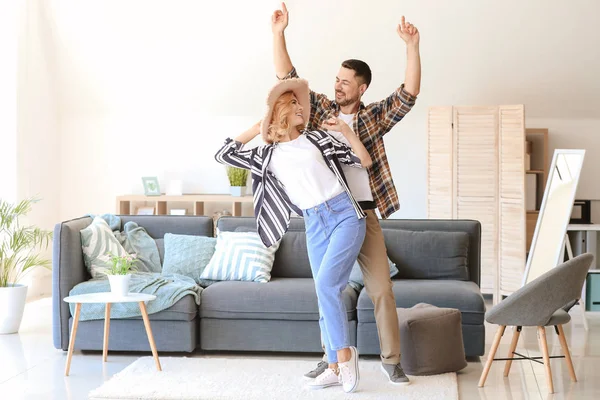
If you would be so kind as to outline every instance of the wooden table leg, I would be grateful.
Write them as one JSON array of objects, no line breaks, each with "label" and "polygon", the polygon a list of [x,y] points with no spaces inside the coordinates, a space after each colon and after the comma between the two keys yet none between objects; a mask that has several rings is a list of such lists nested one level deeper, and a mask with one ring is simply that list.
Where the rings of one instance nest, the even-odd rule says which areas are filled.
[{"label": "wooden table leg", "polygon": [[65,372],[65,376],[69,376],[70,367],[74,346],[76,335],[80,314],[81,307],[81,303],[76,303],[71,334],[69,345],[66,365]]},{"label": "wooden table leg", "polygon": [[103,354],[103,362],[107,362],[108,343],[109,339],[110,321],[111,303],[106,303],[105,316],[104,333]]},{"label": "wooden table leg", "polygon": [[150,323],[145,304],[142,300],[139,304],[148,338],[155,363],[158,371],[162,371],[161,365],[158,356],[155,343],[152,332]]}]

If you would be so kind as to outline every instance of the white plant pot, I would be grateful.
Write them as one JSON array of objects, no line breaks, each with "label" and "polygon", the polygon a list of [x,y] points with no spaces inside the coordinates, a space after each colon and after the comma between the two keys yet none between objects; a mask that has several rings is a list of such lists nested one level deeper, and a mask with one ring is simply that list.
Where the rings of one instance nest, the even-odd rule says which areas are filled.
[{"label": "white plant pot", "polygon": [[12,334],[18,332],[21,322],[26,301],[27,291],[27,286],[19,284],[8,284],[11,286],[5,287],[0,287],[0,334]]},{"label": "white plant pot", "polygon": [[115,295],[124,297],[128,295],[130,282],[131,274],[124,275],[108,275],[108,277],[111,289],[111,293]]},{"label": "white plant pot", "polygon": [[238,196],[236,197],[245,196],[246,192],[246,187],[244,186],[230,186],[230,191],[232,196]]}]

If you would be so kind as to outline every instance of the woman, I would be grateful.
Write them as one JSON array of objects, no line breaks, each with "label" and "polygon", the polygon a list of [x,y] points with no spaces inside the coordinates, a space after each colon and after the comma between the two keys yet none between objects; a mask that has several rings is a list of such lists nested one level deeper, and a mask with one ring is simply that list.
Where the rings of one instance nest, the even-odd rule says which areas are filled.
[{"label": "woman", "polygon": [[[267,101],[267,112],[261,124],[257,124],[233,140],[228,139],[215,157],[219,162],[251,170],[257,230],[264,244],[268,247],[280,240],[288,227],[292,210],[305,218],[308,253],[318,298],[321,332],[330,367],[308,385],[314,389],[342,384],[346,393],[356,390],[359,382],[358,353],[355,347],[349,345],[346,310],[342,298],[342,292],[347,284],[351,269],[357,257],[365,235],[365,214],[351,195],[339,162],[357,167],[368,167],[372,163],[369,154],[348,125],[336,118],[329,119],[323,128],[342,132],[349,141],[351,148],[339,142],[323,131],[304,131],[310,112],[308,82],[302,79],[289,79],[277,83],[270,92]],[[267,144],[248,150],[242,150],[241,146],[260,134]]]}]

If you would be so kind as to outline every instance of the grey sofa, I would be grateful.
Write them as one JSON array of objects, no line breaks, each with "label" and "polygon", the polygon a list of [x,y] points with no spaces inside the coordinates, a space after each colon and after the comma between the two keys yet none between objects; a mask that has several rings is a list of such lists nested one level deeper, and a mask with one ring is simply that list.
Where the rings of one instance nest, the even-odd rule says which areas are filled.
[{"label": "grey sofa", "polygon": [[[290,227],[277,251],[270,283],[226,281],[216,283],[203,290],[199,308],[188,295],[170,308],[149,316],[158,350],[165,352],[191,352],[197,349],[208,350],[298,352],[321,352],[317,300],[307,255],[303,219],[293,218]],[[381,220],[390,259],[396,263],[404,275],[401,279],[393,279],[393,287],[398,307],[410,307],[422,301],[436,306],[458,308],[461,312],[466,356],[484,355],[484,301],[479,289],[480,253],[480,225],[477,221],[451,220]],[[53,255],[53,334],[55,347],[67,350],[72,318],[67,304],[61,301],[75,285],[90,278],[83,262],[79,231],[91,223],[91,218],[85,217],[56,224]],[[419,259],[402,258],[410,249],[398,249],[402,246],[398,241],[408,232],[463,232],[468,238],[468,270],[462,280],[444,279],[411,279],[410,274],[422,267],[431,275],[437,275],[430,265],[421,267]],[[379,342],[373,314],[373,306],[364,289],[358,293],[348,285],[343,293],[351,341],[356,344],[361,354],[379,354]],[[162,258],[164,254],[163,238],[165,233],[213,236],[213,222],[209,217],[189,216],[122,216],[122,224],[132,220],[145,228],[156,241]],[[126,351],[149,351],[143,325],[141,318],[112,320],[109,350]],[[103,321],[80,321],[75,348],[85,350],[101,350],[103,342]],[[226,217],[219,220],[218,229],[222,231],[255,231],[255,219],[250,217]]]}]

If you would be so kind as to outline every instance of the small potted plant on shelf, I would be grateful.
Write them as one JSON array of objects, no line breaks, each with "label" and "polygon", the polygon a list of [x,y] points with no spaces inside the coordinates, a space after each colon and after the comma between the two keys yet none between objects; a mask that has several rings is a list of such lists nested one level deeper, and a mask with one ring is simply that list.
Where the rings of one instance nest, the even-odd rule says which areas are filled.
[{"label": "small potted plant on shelf", "polygon": [[227,167],[227,173],[230,184],[230,190],[232,196],[244,196],[246,193],[246,186],[248,175],[248,170],[234,167]]},{"label": "small potted plant on shelf", "polygon": [[50,268],[51,262],[36,252],[46,249],[50,244],[53,232],[44,230],[34,226],[21,226],[19,219],[27,215],[31,209],[32,204],[38,201],[37,199],[27,199],[15,204],[0,199],[0,334],[9,334],[18,332],[21,322],[25,305],[28,286],[18,283],[22,276],[34,267],[41,267]]},{"label": "small potted plant on shelf", "polygon": [[129,287],[131,276],[131,272],[135,272],[135,263],[138,261],[135,254],[131,255],[127,254],[121,256],[108,253],[107,255],[111,264],[111,268],[105,268],[104,271],[108,277],[112,293],[118,296],[127,296],[129,292]]}]

